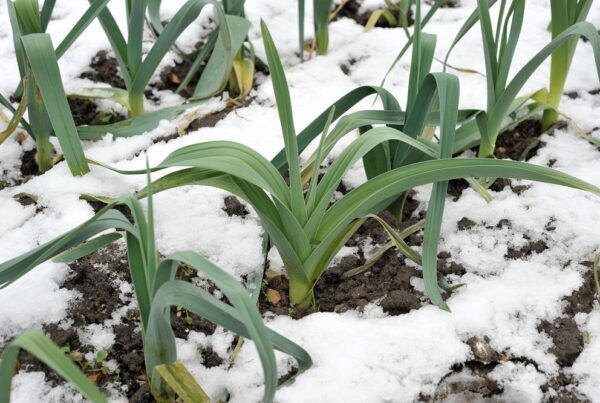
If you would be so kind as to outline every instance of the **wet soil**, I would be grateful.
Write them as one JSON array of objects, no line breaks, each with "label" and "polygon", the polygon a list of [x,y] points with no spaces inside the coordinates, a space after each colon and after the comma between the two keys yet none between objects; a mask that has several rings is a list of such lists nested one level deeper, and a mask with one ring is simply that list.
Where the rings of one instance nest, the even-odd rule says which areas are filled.
[{"label": "wet soil", "polygon": [[[389,237],[381,225],[375,220],[369,218],[347,242],[346,246],[359,248],[356,254],[344,257],[336,264],[326,270],[315,286],[315,306],[305,311],[289,310],[289,285],[286,277],[282,275],[271,276],[267,275],[262,294],[259,300],[259,309],[263,312],[270,312],[281,315],[289,314],[298,318],[316,311],[325,312],[342,312],[353,309],[361,310],[369,303],[378,304],[387,314],[396,315],[407,313],[427,303],[423,293],[412,286],[414,279],[422,279],[422,272],[407,263],[406,259],[393,248],[387,251],[368,270],[350,277],[343,275],[348,271],[364,265],[367,261],[364,250],[364,244],[383,245],[389,241]],[[388,212],[381,213],[380,217],[400,231],[422,219],[422,214],[414,215],[414,211],[419,204],[409,196],[405,205],[402,224],[398,223],[395,217]],[[438,257],[438,268],[442,276],[459,276],[465,273],[464,267],[453,262],[449,253],[440,253]],[[405,239],[409,245],[420,245],[422,241],[422,233],[418,232]],[[450,296],[447,292],[445,298]]]},{"label": "wet soil", "polygon": [[[118,285],[124,283],[131,283],[126,253],[123,247],[114,244],[69,265],[74,274],[63,284],[64,288],[77,291],[81,294],[70,306],[64,329],[62,325],[52,324],[44,326],[43,331],[73,358],[82,357],[87,353],[94,352],[94,348],[81,342],[77,329],[91,324],[106,325],[115,334],[115,342],[111,348],[107,350],[107,359],[116,361],[118,370],[102,372],[103,363],[83,358],[82,365],[86,365],[85,372],[88,378],[102,388],[111,382],[119,389],[126,387],[126,395],[130,402],[150,402],[154,401],[149,392],[144,364],[143,348],[140,330],[139,313],[132,303],[134,296],[131,292],[122,292]],[[190,312],[173,308],[171,316],[172,327],[176,336],[186,339],[190,331],[195,331],[210,335],[214,333],[217,326]],[[19,357],[19,369],[27,371],[43,371],[51,384],[63,383],[62,379],[29,354],[23,352]],[[222,365],[224,361],[210,348],[200,351],[205,366],[210,367]],[[195,276],[192,271],[181,270],[177,277],[182,280],[191,281]],[[131,305],[131,309],[123,308]]]},{"label": "wet soil", "polygon": [[[499,135],[496,144],[495,157],[501,159],[510,159],[516,161],[526,161],[534,157],[540,148],[544,146],[544,142],[540,141],[541,129],[541,120],[531,119],[523,122],[513,129],[505,132]],[[490,188],[490,189],[497,192],[504,190],[507,186],[516,194],[520,194],[529,188],[525,185],[513,185],[511,180],[506,178],[498,178]],[[463,179],[449,180],[448,194],[452,196],[454,201],[458,200],[465,189],[469,188],[468,182]],[[480,149],[475,146],[472,150],[476,155]]]},{"label": "wet soil", "polygon": [[[156,90],[170,90],[174,92],[176,91],[187,76],[192,66],[192,62],[184,58],[181,62],[177,62],[174,66],[169,66],[163,69],[160,74],[160,80],[150,86]],[[204,64],[182,90],[179,94],[186,98],[192,97],[196,86],[204,69]]]},{"label": "wet soil", "polygon": [[107,51],[103,50],[97,53],[91,61],[89,70],[86,71],[80,75],[80,78],[84,78],[96,82],[106,83],[115,88],[126,89],[125,83],[120,72],[120,68],[116,59],[109,55]]},{"label": "wet soil", "polygon": [[197,118],[192,121],[186,126],[184,130],[184,134],[186,134],[198,130],[198,129],[207,127],[208,128],[215,127],[218,122],[222,120],[226,117],[231,113],[236,111],[236,109],[250,105],[255,98],[249,97],[238,103],[231,103],[221,110],[204,115]]},{"label": "wet soil", "polygon": [[106,112],[98,110],[97,104],[93,101],[88,99],[77,97],[69,97],[68,100],[72,115],[74,119],[76,126],[91,125],[99,125],[112,124],[127,119],[127,117],[115,111],[111,112]]},{"label": "wet soil", "polygon": [[35,159],[36,149],[33,150],[25,151],[21,159],[21,166],[20,168],[22,178],[27,178],[39,175],[39,170]]}]

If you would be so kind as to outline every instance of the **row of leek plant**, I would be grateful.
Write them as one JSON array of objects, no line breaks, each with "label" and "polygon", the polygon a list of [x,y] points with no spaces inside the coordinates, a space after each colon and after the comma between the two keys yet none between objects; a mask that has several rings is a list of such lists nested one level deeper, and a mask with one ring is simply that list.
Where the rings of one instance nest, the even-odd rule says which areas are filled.
[{"label": "row of leek plant", "polygon": [[[240,282],[206,259],[192,251],[177,252],[161,259],[155,245],[151,186],[148,186],[147,214],[136,197],[128,196],[115,200],[101,210],[91,219],[58,238],[33,250],[25,255],[0,265],[0,287],[5,287],[46,260],[68,263],[125,237],[130,272],[140,313],[140,321],[146,371],[154,398],[159,402],[173,402],[176,395],[187,403],[210,403],[210,399],[186,368],[177,358],[176,343],[170,320],[171,306],[181,307],[254,342],[263,369],[264,381],[264,402],[272,402],[275,394],[278,378],[274,351],[279,350],[292,356],[298,361],[299,374],[311,366],[311,359],[307,352],[291,341],[266,327],[256,307],[260,281],[253,290],[246,289]],[[6,346],[0,357],[0,401],[9,402],[12,381],[19,351],[23,349],[30,352],[68,381],[87,398],[96,403],[108,401],[104,397],[59,347],[40,332],[30,330]],[[190,283],[175,279],[175,275],[182,264],[206,276],[222,291],[229,304],[223,302],[208,292]],[[132,215],[132,223],[117,209],[120,205],[127,207]]]},{"label": "row of leek plant", "polygon": [[[396,100],[382,88],[360,88],[341,98],[297,136],[285,76],[270,34],[263,24],[263,38],[273,82],[285,145],[284,150],[271,163],[249,148],[232,142],[209,142],[186,147],[174,152],[156,167],[155,171],[176,167],[185,168],[158,179],[152,186],[157,192],[189,184],[213,186],[227,190],[246,200],[255,208],[272,242],[282,256],[290,282],[290,302],[300,308],[308,307],[313,300],[312,289],[333,257],[367,217],[397,204],[408,189],[427,183],[434,183],[427,216],[422,259],[403,242],[402,237],[393,238],[397,245],[408,257],[418,262],[422,260],[427,294],[439,306],[447,308],[440,296],[435,268],[435,259],[448,179],[467,177],[512,177],[558,184],[600,194],[600,189],[570,176],[551,169],[513,161],[501,161],[488,158],[452,159],[452,155],[466,144],[470,144],[475,129],[482,129],[486,114],[480,111],[475,119],[469,119],[473,111],[459,111],[458,106],[459,88],[457,78],[447,73],[429,73],[436,37],[421,33],[418,25],[413,39],[414,46],[409,99],[406,112],[402,112]],[[587,36],[598,56],[598,38],[591,35],[590,24],[581,23],[559,35],[524,67],[506,87],[501,104],[513,93],[512,105],[527,78],[552,51],[575,35]],[[331,205],[333,195],[345,172],[362,157],[370,180]],[[348,146],[319,181],[317,170],[339,138],[355,128],[361,129],[362,134]],[[376,92],[383,101],[386,111],[363,111],[344,116],[331,131],[330,124],[362,98]],[[12,282],[40,261],[31,264],[31,256],[26,255],[0,266],[0,274],[5,273]],[[303,149],[320,135],[319,146],[304,169],[300,169],[299,156]],[[437,144],[431,141],[432,127],[439,127],[440,140]],[[144,171],[116,171],[128,174],[140,174]],[[150,193],[147,188],[137,195],[142,198]],[[283,177],[288,173],[289,186]],[[388,126],[372,128],[376,124]],[[417,7],[417,22],[420,13]]]},{"label": "row of leek plant", "polygon": [[[200,50],[198,59],[201,64],[209,53],[210,57],[194,91],[193,98],[200,99],[209,97],[225,88],[233,65],[233,61],[247,34],[250,24],[246,19],[233,15],[227,15],[219,2],[215,0],[188,0],[164,27],[159,22],[160,0],[129,0],[125,3],[127,23],[127,36],[124,35],[109,9],[105,8],[99,13],[98,18],[113,50],[127,89],[109,88],[84,90],[81,95],[98,98],[109,98],[123,105],[128,109],[130,117],[144,115],[144,91],[166,54],[174,47],[177,40],[185,29],[198,18],[203,8],[209,5],[213,6],[219,26],[211,41]],[[158,37],[144,58],[143,38],[147,15]]]},{"label": "row of leek plant", "polygon": [[[434,303],[446,309],[438,288],[435,261],[448,179],[498,176],[534,180],[574,187],[597,193],[598,188],[557,171],[520,162],[489,159],[453,159],[457,121],[468,112],[458,110],[459,87],[457,77],[447,73],[424,73],[415,82],[414,99],[411,108],[405,112],[395,111],[364,112],[358,120],[354,114],[351,122],[340,120],[341,130],[329,129],[339,103],[343,110],[348,107],[348,97],[335,104],[309,126],[309,130],[297,137],[294,125],[293,110],[283,69],[269,31],[263,23],[262,29],[284,140],[283,163],[279,155],[272,163],[247,146],[227,141],[212,141],[188,146],[173,152],[152,170],[157,171],[178,167],[185,168],[166,175],[155,181],[153,185],[156,192],[190,184],[219,187],[247,201],[257,212],[267,233],[284,261],[290,283],[290,303],[299,308],[309,307],[313,301],[313,287],[338,251],[367,218],[397,202],[412,187],[430,183],[434,184],[428,211],[422,259],[398,237],[394,238],[400,249],[412,259],[423,265],[427,293]],[[369,180],[332,204],[335,191],[348,169],[361,158],[365,158]],[[335,139],[350,131],[353,124],[363,128],[363,133],[348,146],[318,180],[317,169],[330,152]],[[304,175],[299,162],[300,151],[299,137],[315,139],[320,135],[319,146],[311,160],[311,175]],[[416,46],[425,53],[431,52],[433,37],[425,35],[423,43]],[[429,126],[439,126],[440,143],[431,142]],[[369,128],[376,123],[388,123],[388,127]],[[125,174],[140,174],[144,171],[115,171]],[[380,95],[389,99],[390,95],[379,89]],[[138,196],[142,197],[147,193],[143,189]]]},{"label": "row of leek plant", "polygon": [[[597,76],[600,81],[600,35],[592,24],[584,21],[589,11],[592,1],[551,1],[552,16],[551,25],[553,39],[537,53],[509,80],[509,74],[525,18],[526,0],[478,0],[476,9],[467,19],[457,34],[445,57],[444,66],[447,67],[451,53],[469,31],[479,22],[480,26],[486,67],[487,101],[486,109],[476,113],[475,118],[462,124],[457,130],[454,152],[459,152],[474,146],[479,146],[479,158],[493,158],[497,137],[504,131],[514,127],[521,122],[542,112],[544,113],[542,122],[545,129],[556,122],[560,98],[578,39],[583,38],[588,40],[594,54]],[[533,74],[548,58],[552,59],[550,90],[542,89],[531,94],[521,95],[521,90]],[[388,71],[383,81],[411,45],[419,30],[423,28],[429,17],[429,12],[423,20],[421,27],[415,25],[415,34],[399,54]],[[490,7],[499,4],[498,19],[494,28],[490,14]],[[483,184],[489,186],[493,181],[486,179]],[[416,23],[419,21],[418,1]],[[411,71],[415,66],[411,64]]]},{"label": "row of leek plant", "polygon": [[[572,46],[580,36],[588,39],[594,52],[598,77],[600,80],[600,37],[593,26],[586,22],[579,22],[563,30],[508,81],[508,74],[523,21],[525,0],[514,0],[507,9],[505,0],[500,2],[500,14],[495,36],[491,27],[489,9],[496,1],[478,0],[478,7],[461,28],[446,57],[446,62],[451,51],[467,32],[480,20],[486,58],[486,72],[488,105],[486,111],[466,110],[458,112],[460,118],[451,155],[479,144],[479,158],[493,158],[496,140],[500,133],[543,111],[555,111],[555,107],[546,101],[545,91],[539,91],[533,95],[519,96],[520,91],[537,68],[551,55],[555,64],[558,57],[555,52],[567,45]],[[420,5],[417,1],[414,33],[396,60],[400,58],[409,46],[413,46],[408,94],[405,112],[394,117],[391,113],[361,111],[362,119],[369,115],[378,123],[398,128],[415,139],[431,140],[433,127],[423,124],[415,126],[411,114],[420,114],[424,104],[416,102],[418,92],[422,89],[424,77],[428,74],[434,59],[435,37],[421,31],[431,16],[431,11],[421,20]],[[368,178],[416,161],[421,158],[414,149],[396,148],[392,142],[375,149],[365,156],[364,163]],[[423,266],[425,277],[431,280],[428,284],[428,295],[435,296],[433,301],[441,302],[433,281],[436,277],[435,246],[437,239],[432,244],[426,233],[423,249]],[[429,203],[427,226],[433,231],[438,231],[443,210],[443,197],[438,194],[436,200],[433,196]],[[481,178],[480,182],[467,177],[470,184],[488,200],[492,197],[484,189],[493,183],[493,179],[478,174]],[[387,207],[400,220],[404,199],[399,198]],[[331,135],[325,143],[330,149],[347,131],[343,130]],[[387,93],[382,99],[384,106],[394,108]],[[526,113],[516,113],[530,98],[535,101],[526,107]],[[579,13],[586,13],[585,5],[580,4]],[[562,64],[570,63],[570,60],[560,59]],[[303,139],[306,143],[315,137]],[[365,125],[360,130],[370,127]],[[376,117],[384,118],[378,121]],[[437,190],[434,186],[434,196]]]},{"label": "row of leek plant", "polygon": [[[314,35],[312,48],[316,50],[317,55],[325,55],[329,47],[329,24],[333,16],[343,8],[349,0],[343,0],[336,10],[332,13],[332,9],[334,4],[333,0],[313,0],[313,21]],[[410,43],[411,34],[408,29],[409,25],[409,17],[413,7],[421,1],[409,0],[401,0],[397,3],[390,0],[385,0],[386,7],[373,11],[365,26],[365,31],[371,30],[382,16],[387,20],[390,27],[402,27]],[[298,0],[298,22],[299,52],[301,60],[304,60],[305,36],[305,0]],[[428,13],[423,22],[424,25],[439,8],[448,3],[448,0],[434,0],[431,5]]]},{"label": "row of leek plant", "polygon": [[[160,7],[160,1],[152,0],[129,1],[125,2],[127,21],[127,41],[107,6],[110,0],[90,0],[90,6],[55,49],[46,31],[55,5],[55,0],[46,0],[40,8],[37,0],[6,0],[21,81],[16,93],[21,101],[16,109],[5,96],[0,95],[0,104],[12,114],[5,129],[0,132],[0,144],[6,140],[20,125],[36,142],[36,160],[40,173],[48,170],[60,157],[56,156],[50,137],[56,136],[72,174],[81,176],[89,171],[80,140],[97,140],[110,133],[117,137],[126,137],[140,134],[155,127],[160,120],[174,115],[224,89],[229,81],[233,82],[246,95],[251,87],[253,69],[244,57],[237,62],[250,25],[233,1],[223,5],[215,0],[188,0],[177,12],[169,23],[158,32],[156,41],[144,58],[143,53],[143,34],[147,15],[151,22],[156,20]],[[130,119],[114,124],[76,127],[67,100],[58,65],[58,61],[96,17],[101,22],[117,60],[127,89],[107,88],[84,89],[78,94],[91,98],[109,98],[125,106],[129,110]],[[144,114],[144,91],[160,63],[182,33],[200,14],[206,5],[213,5],[219,25],[212,38],[200,51],[197,60],[198,68],[210,54],[191,101],[185,104]],[[230,12],[239,14],[226,14],[225,5]]]}]

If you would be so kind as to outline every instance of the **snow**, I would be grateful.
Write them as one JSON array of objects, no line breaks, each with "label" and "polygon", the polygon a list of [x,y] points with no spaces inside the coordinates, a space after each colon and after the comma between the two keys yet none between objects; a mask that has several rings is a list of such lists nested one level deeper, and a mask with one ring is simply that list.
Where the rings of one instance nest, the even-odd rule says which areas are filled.
[{"label": "snow", "polygon": [[[583,192],[524,181],[514,182],[531,186],[519,196],[507,188],[487,203],[469,188],[457,202],[448,197],[439,249],[450,253],[454,262],[464,265],[467,273],[456,280],[463,284],[448,301],[452,314],[427,305],[402,316],[390,317],[372,303],[361,312],[316,313],[299,320],[283,317],[268,317],[268,325],[307,349],[316,364],[277,394],[277,402],[290,403],[313,401],[348,402],[410,402],[433,391],[452,366],[472,358],[466,339],[487,336],[493,349],[534,361],[538,366],[507,362],[497,366],[490,376],[503,386],[505,401],[540,402],[543,397],[540,387],[559,370],[554,356],[547,352],[552,340],[536,329],[541,320],[551,321],[561,316],[562,300],[582,285],[583,261],[594,260],[600,244],[600,200]],[[267,21],[286,68],[298,131],[335,100],[357,86],[378,84],[407,38],[402,31],[376,28],[367,33],[353,21],[342,18],[330,24],[330,54],[301,63],[297,54],[296,1],[246,1],[247,17],[254,23],[249,34],[259,57],[264,57],[258,21]],[[94,215],[90,206],[78,196],[83,193],[113,197],[140,189],[145,183],[144,176],[124,177],[95,166],[87,176],[73,179],[63,161],[45,174],[0,191],[0,261],[8,260],[72,228]],[[162,254],[192,248],[239,278],[257,271],[263,266],[261,227],[253,210],[247,218],[229,217],[222,209],[225,192],[202,187],[182,187],[155,196],[156,238]],[[283,146],[270,78],[258,77],[261,84],[251,95],[256,99],[248,106],[239,108],[211,128],[203,128],[168,142],[152,142],[172,133],[194,117],[223,109],[227,100],[215,98],[141,136],[116,140],[109,135],[100,141],[83,143],[87,157],[124,169],[143,169],[147,156],[153,165],[181,146],[217,139],[233,140],[252,147],[269,159]],[[28,329],[62,321],[77,293],[59,287],[70,274],[66,265],[47,262],[0,292],[0,345]],[[233,335],[220,329],[210,336],[192,332],[187,340],[178,340],[178,354],[203,387],[215,399],[230,391],[232,403],[258,401],[262,395],[262,370],[252,343],[247,341],[231,366],[203,367],[199,347],[208,347],[227,360]],[[546,144],[530,162],[553,167],[600,186],[600,155],[571,125],[541,138]],[[600,95],[586,92],[598,87],[590,46],[580,40],[565,91],[578,91],[579,99],[563,97],[561,108],[585,132],[597,128]],[[577,315],[578,326],[590,336],[570,372],[578,382],[577,391],[600,403],[600,307],[596,302],[592,313]],[[110,48],[98,22],[94,22],[59,62],[66,87],[70,92],[97,85],[79,77],[97,51]],[[521,42],[516,53],[512,74],[551,38],[546,29],[550,14],[547,0],[528,0]],[[12,396],[15,402],[83,401],[69,386],[50,387],[41,372],[21,373],[15,377]],[[476,0],[463,0],[458,8],[439,11],[425,30],[438,35],[437,57],[442,59],[466,16],[475,8]],[[5,2],[0,1],[0,62],[3,74],[0,91],[4,96],[13,92],[18,80]],[[454,50],[450,64],[484,71],[479,28],[475,27]],[[71,25],[83,13],[88,3],[59,0],[49,30],[56,45]],[[30,139],[21,144],[12,137],[0,146],[1,180],[12,184],[22,153],[34,147]],[[485,106],[485,77],[451,71],[461,79],[461,107],[473,108]],[[121,317],[118,311],[108,322],[80,329],[81,339],[99,351],[109,349],[115,339],[109,327]],[[406,54],[387,79],[386,86],[403,103],[407,91],[410,54]],[[508,248],[518,249],[530,241],[544,240],[549,249],[524,259],[506,260]],[[191,46],[209,25],[207,11],[177,42],[182,47]],[[545,63],[522,90],[525,94],[547,85],[549,64]],[[344,177],[344,184],[353,188],[366,180],[360,162]],[[13,197],[20,192],[37,196],[38,206],[21,206]],[[294,363],[288,356],[277,354],[279,374],[284,376]],[[312,2],[306,2],[306,38],[312,36]],[[172,16],[183,0],[164,2],[164,19]],[[120,2],[110,2],[119,24],[124,28],[124,8]],[[430,186],[418,187],[415,198],[426,208]],[[164,105],[180,103],[181,98],[169,92],[158,94]],[[478,224],[461,232],[455,224],[465,216]],[[588,20],[600,26],[600,6],[592,9]],[[269,251],[273,270],[283,266],[275,250]],[[375,9],[383,3],[379,0],[364,0],[363,9]],[[332,153],[334,157],[354,136],[347,136]],[[170,53],[160,66],[174,63],[178,56]],[[113,389],[110,401],[127,400]],[[116,284],[124,295],[132,289],[124,283]],[[357,109],[372,108],[370,99],[362,101]],[[502,218],[510,221],[510,226],[495,227]],[[346,248],[337,257],[353,254],[355,249]],[[344,74],[339,65],[349,64],[349,75]],[[413,278],[414,288],[422,288],[422,281]],[[436,61],[433,70],[442,70]],[[555,229],[547,231],[549,221]]]}]

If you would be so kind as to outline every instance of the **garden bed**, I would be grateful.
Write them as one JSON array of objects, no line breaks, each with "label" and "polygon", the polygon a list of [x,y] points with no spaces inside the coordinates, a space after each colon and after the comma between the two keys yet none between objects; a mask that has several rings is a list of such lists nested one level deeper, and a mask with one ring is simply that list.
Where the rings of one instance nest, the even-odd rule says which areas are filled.
[{"label": "garden bed", "polygon": [[[488,203],[463,180],[450,181],[439,245],[438,270],[448,289],[442,296],[453,312],[444,312],[428,302],[421,267],[391,248],[369,269],[348,278],[344,274],[363,265],[390,239],[379,223],[371,218],[351,237],[315,287],[315,303],[307,310],[290,309],[289,286],[278,252],[271,249],[265,262],[261,223],[253,208],[224,191],[196,186],[181,187],[154,195],[157,246],[162,256],[187,248],[204,255],[241,281],[265,271],[258,306],[268,326],[307,349],[315,365],[276,392],[277,402],[451,402],[455,401],[594,402],[600,397],[600,310],[591,269],[600,247],[600,198],[580,191],[525,181],[500,179],[489,189],[493,200]],[[124,243],[120,242],[70,264],[45,263],[0,293],[0,349],[25,330],[37,328],[75,357],[87,376],[113,401],[152,402],[145,371],[138,308],[134,298]],[[336,99],[359,85],[377,85],[406,39],[401,29],[376,28],[366,33],[357,21],[365,18],[356,0],[330,24],[330,54],[299,63],[295,25],[296,1],[246,1],[246,11],[258,57],[266,59],[260,41],[259,19],[267,21],[286,67],[297,130],[303,128]],[[36,174],[32,140],[13,136],[0,147],[0,263],[24,253],[89,219],[103,204],[82,199],[81,195],[114,197],[141,189],[146,184],[144,175],[121,176],[97,166],[85,177],[73,178],[63,161],[42,175]],[[226,91],[141,136],[115,139],[109,135],[97,142],[84,142],[85,156],[122,169],[144,169],[147,157],[153,166],[181,146],[212,140],[233,140],[250,146],[270,160],[283,146],[270,77],[263,69],[247,99],[233,102]],[[560,108],[569,119],[542,135],[538,115],[500,136],[495,156],[552,167],[600,186],[600,151],[580,135],[600,136],[598,83],[589,77],[594,68],[591,48],[583,43],[578,47]],[[180,358],[214,401],[255,402],[262,397],[262,368],[252,342],[239,343],[239,337],[186,310],[172,308],[171,319]],[[123,85],[99,25],[95,21],[60,62],[67,92],[101,83]],[[80,394],[29,354],[21,353],[12,393],[13,402],[81,402]],[[145,94],[148,110],[183,103],[190,90],[182,96],[173,93],[187,67],[176,54],[168,54]],[[529,39],[517,48],[515,65],[519,67],[551,37],[546,30],[550,14],[546,1],[530,0],[526,12],[529,19],[522,35]],[[441,60],[460,26],[477,2],[463,0],[437,12],[425,31],[439,35],[436,53]],[[103,101],[93,102],[73,98],[70,105],[80,124],[110,123],[123,119],[123,107]],[[400,222],[388,212],[379,216],[399,231],[424,218],[432,186],[420,186],[409,194]],[[455,66],[485,71],[478,31],[471,33],[458,45],[450,62]],[[485,107],[485,78],[478,74],[453,71],[461,79],[461,108]],[[0,40],[0,62],[7,78],[0,85],[0,93],[13,92],[19,79],[10,40]],[[386,88],[404,103],[408,86],[409,55],[404,56],[388,78]],[[351,169],[337,190],[340,197],[366,180],[361,162]],[[223,294],[209,280],[182,269],[178,276],[224,300]],[[291,357],[276,354],[280,384],[297,371],[297,364]],[[85,7],[58,1],[56,18],[68,22],[75,20]],[[522,90],[524,94],[546,86],[549,67],[547,62]],[[4,3],[0,3],[0,39],[10,36]],[[422,248],[423,230],[405,240],[418,251]],[[192,49],[198,29],[179,40]],[[589,21],[600,26],[600,8],[591,10]],[[373,98],[366,98],[355,110],[370,109]],[[350,140],[343,139],[331,154],[336,157]],[[53,35],[58,40],[64,33],[55,20]],[[165,12],[169,18],[177,6],[175,1]],[[366,8],[380,3],[364,0]],[[463,155],[476,155],[477,147]]]}]

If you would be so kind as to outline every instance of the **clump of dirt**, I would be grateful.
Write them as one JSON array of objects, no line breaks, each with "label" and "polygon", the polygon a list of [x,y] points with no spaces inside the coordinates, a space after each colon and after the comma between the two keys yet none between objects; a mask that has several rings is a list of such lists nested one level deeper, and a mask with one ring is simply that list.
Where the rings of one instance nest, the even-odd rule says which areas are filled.
[{"label": "clump of dirt", "polygon": [[99,125],[112,124],[127,119],[127,117],[115,111],[111,112],[107,112],[99,111],[96,103],[91,100],[79,97],[70,96],[68,100],[72,115],[74,119],[76,126],[91,125]]},{"label": "clump of dirt", "polygon": [[[539,254],[548,249],[546,242],[542,240],[538,240],[536,241],[530,241],[525,245],[518,250],[513,248],[508,248],[505,258],[515,260],[520,259],[524,259],[534,254]],[[527,235],[523,236],[527,239]]]},{"label": "clump of dirt", "polygon": [[27,178],[39,175],[39,169],[37,163],[35,159],[36,151],[34,148],[33,150],[25,151],[21,159],[21,165],[20,170],[23,178]]},{"label": "clump of dirt", "polygon": [[572,317],[562,317],[551,323],[547,321],[542,321],[538,327],[538,331],[544,332],[550,336],[554,344],[549,351],[556,356],[558,363],[563,367],[567,367],[572,366],[583,349],[584,342],[583,337]]},{"label": "clump of dirt", "polygon": [[463,217],[462,219],[457,222],[457,224],[458,230],[463,231],[468,230],[475,226],[476,224],[475,222],[466,217]]},{"label": "clump of dirt", "polygon": [[223,209],[230,217],[235,215],[240,217],[245,218],[249,213],[244,204],[236,197],[229,195],[224,200],[224,207]]},{"label": "clump of dirt", "polygon": [[90,64],[90,69],[81,74],[79,78],[84,78],[96,82],[106,83],[115,88],[126,89],[125,83],[120,72],[120,68],[115,57],[108,56],[108,51],[102,50],[95,55]]}]

